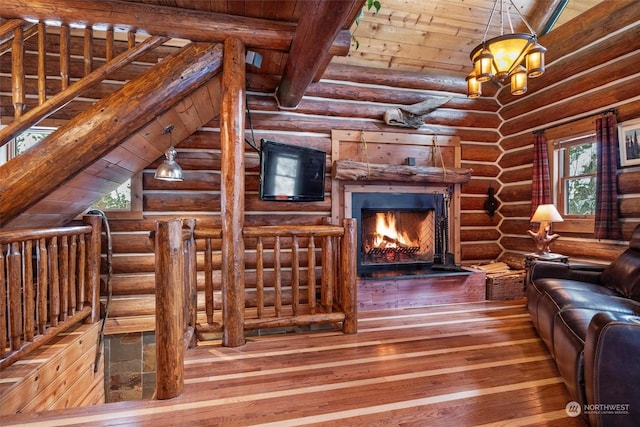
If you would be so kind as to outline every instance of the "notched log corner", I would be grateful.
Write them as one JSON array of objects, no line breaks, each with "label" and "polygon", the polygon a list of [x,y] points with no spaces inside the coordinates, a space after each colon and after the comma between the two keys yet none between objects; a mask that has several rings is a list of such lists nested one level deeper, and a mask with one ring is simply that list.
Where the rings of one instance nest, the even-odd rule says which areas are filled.
[{"label": "notched log corner", "polygon": [[461,184],[469,181],[472,173],[472,169],[451,167],[446,168],[422,166],[391,165],[371,164],[347,160],[335,160],[333,170],[334,179],[356,181],[392,181],[418,183],[453,184]]}]

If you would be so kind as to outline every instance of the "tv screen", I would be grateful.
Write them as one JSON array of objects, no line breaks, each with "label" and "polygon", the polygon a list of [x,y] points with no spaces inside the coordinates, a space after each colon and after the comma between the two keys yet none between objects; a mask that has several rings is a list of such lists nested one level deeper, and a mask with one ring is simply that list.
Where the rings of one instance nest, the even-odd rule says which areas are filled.
[{"label": "tv screen", "polygon": [[324,201],[324,189],[326,153],[320,150],[263,140],[261,141],[260,160],[260,199],[275,201]]}]

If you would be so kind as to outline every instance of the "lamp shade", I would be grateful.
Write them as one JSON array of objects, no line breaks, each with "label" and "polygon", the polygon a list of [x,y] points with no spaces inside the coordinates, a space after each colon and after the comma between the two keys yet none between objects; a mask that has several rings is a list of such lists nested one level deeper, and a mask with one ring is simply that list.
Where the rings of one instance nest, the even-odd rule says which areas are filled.
[{"label": "lamp shade", "polygon": [[467,85],[467,96],[470,98],[476,98],[481,96],[481,83],[477,80],[474,70],[466,77]]},{"label": "lamp shade", "polygon": [[154,178],[156,179],[168,181],[183,181],[183,172],[181,168],[175,160],[176,151],[174,147],[170,146],[165,153],[166,158],[163,162],[157,169]]},{"label": "lamp shade", "polygon": [[538,206],[534,214],[531,219],[531,222],[564,222],[562,217],[553,204],[543,204]]}]

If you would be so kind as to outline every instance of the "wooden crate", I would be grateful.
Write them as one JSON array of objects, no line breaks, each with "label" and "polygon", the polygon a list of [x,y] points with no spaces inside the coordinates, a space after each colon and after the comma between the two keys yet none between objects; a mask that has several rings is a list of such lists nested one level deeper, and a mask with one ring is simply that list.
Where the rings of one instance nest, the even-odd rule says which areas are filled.
[{"label": "wooden crate", "polygon": [[508,270],[510,271],[492,274],[487,274],[486,283],[486,300],[497,300],[516,299],[524,297],[524,288],[525,270]]}]

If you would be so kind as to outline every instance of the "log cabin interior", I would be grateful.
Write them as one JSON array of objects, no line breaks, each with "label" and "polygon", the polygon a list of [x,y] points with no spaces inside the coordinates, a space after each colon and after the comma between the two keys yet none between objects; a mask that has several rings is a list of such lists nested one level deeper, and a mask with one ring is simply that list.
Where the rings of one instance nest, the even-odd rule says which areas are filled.
[{"label": "log cabin interior", "polygon": [[[600,422],[568,410],[573,400],[528,315],[523,290],[536,246],[531,218],[538,204],[554,204],[563,218],[553,224],[552,252],[563,262],[608,265],[627,249],[640,219],[640,3],[636,0],[440,0],[434,1],[366,0],[100,0],[16,0],[0,5],[0,407],[3,425],[150,425],[154,423],[214,425],[400,425],[586,425]],[[515,82],[494,77],[473,88],[471,51],[502,30],[537,34],[537,42],[546,48],[544,73],[525,82],[524,94],[514,95]],[[605,117],[615,141],[612,187],[599,187],[600,132],[595,128]],[[491,296],[490,265],[508,264],[517,283],[515,296]],[[154,176],[172,155],[184,178],[164,181]],[[612,211],[615,234],[598,231],[596,209]],[[267,159],[304,164],[303,168],[273,169]],[[539,162],[548,164],[548,180],[538,179]]]}]

